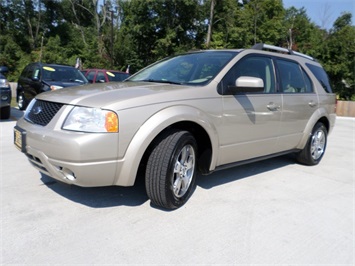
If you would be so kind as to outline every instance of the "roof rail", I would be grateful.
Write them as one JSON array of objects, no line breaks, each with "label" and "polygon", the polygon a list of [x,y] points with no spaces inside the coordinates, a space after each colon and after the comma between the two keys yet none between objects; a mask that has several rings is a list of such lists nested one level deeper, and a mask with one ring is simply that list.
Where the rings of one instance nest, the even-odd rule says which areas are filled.
[{"label": "roof rail", "polygon": [[260,43],[256,43],[252,48],[252,49],[261,50],[265,50],[263,49],[274,51],[286,53],[292,55],[300,56],[308,59],[313,61],[317,61],[314,58],[305,54],[294,51],[290,49],[279,47],[271,45]]}]

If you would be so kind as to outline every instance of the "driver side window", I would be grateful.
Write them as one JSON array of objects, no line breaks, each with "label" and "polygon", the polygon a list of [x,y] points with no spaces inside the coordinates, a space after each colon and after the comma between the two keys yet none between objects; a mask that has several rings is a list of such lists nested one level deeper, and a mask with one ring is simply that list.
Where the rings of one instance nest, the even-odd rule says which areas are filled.
[{"label": "driver side window", "polygon": [[230,88],[235,86],[235,83],[238,78],[243,76],[261,78],[264,84],[264,93],[273,93],[276,91],[275,86],[275,79],[273,63],[271,59],[267,57],[261,56],[247,56],[237,62],[230,70],[223,79],[220,85],[221,85],[223,92],[222,94],[232,94]]}]

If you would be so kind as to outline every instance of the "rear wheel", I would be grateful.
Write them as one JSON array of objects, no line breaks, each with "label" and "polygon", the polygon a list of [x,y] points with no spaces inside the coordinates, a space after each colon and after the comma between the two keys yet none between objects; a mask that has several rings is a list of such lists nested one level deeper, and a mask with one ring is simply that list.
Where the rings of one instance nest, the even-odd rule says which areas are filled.
[{"label": "rear wheel", "polygon": [[170,131],[160,137],[159,138],[148,159],[145,176],[146,188],[147,193],[153,204],[169,209],[175,209],[180,207],[186,202],[193,192],[195,187],[196,166],[197,146],[195,138],[188,131]]},{"label": "rear wheel", "polygon": [[314,126],[314,127],[306,145],[304,149],[298,154],[297,159],[300,163],[308,165],[314,165],[318,164],[321,160],[325,152],[327,143],[327,130],[323,123],[319,122]]}]

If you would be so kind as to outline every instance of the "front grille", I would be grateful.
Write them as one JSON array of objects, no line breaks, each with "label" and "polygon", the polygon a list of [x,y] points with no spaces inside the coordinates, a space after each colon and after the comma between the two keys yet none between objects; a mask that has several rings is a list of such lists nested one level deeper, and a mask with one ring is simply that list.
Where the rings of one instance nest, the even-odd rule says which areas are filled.
[{"label": "front grille", "polygon": [[26,119],[27,120],[35,124],[41,125],[42,126],[46,126],[52,119],[64,104],[37,100],[27,114]]}]

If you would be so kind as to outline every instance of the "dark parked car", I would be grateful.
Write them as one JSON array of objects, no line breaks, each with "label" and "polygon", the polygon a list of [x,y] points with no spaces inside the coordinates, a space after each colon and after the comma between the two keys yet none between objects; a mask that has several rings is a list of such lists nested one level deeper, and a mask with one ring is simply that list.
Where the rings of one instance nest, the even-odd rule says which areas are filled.
[{"label": "dark parked car", "polygon": [[4,74],[8,72],[8,68],[4,66],[0,66],[0,119],[9,119],[11,111],[11,97],[12,99],[11,89],[10,85],[6,78]]},{"label": "dark parked car", "polygon": [[115,82],[119,82],[124,80],[130,76],[130,74],[125,72],[113,70],[99,69],[87,69],[82,71],[90,83],[94,83]]},{"label": "dark parked car", "polygon": [[30,101],[38,94],[47,91],[56,90],[61,88],[74,86],[83,85],[88,83],[88,81],[82,73],[77,69],[71,66],[60,65],[54,64],[46,64],[37,62],[27,65],[21,74],[18,81],[17,94],[17,99],[18,105],[20,110],[24,110],[27,106]]}]

